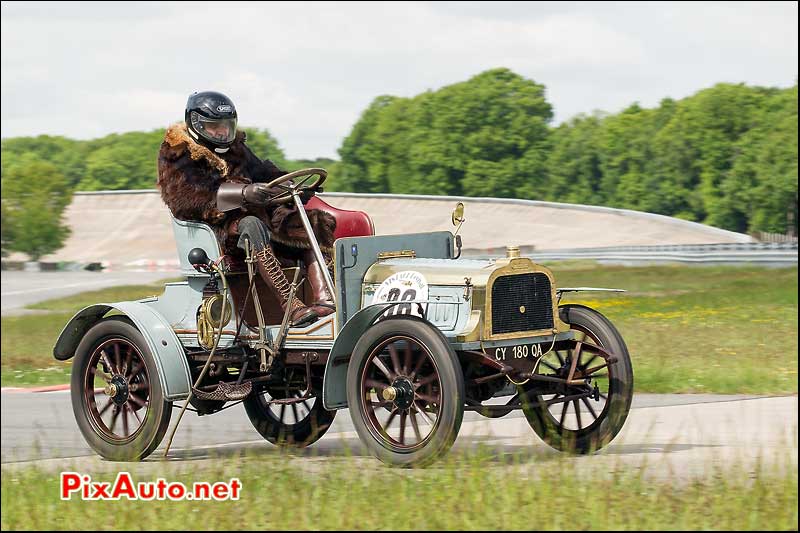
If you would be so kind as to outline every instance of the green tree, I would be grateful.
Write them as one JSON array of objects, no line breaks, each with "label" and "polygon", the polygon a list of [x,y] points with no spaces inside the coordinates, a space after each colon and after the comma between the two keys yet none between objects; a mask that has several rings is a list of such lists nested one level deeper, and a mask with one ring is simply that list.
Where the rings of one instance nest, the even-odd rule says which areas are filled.
[{"label": "green tree", "polygon": [[22,137],[2,139],[2,158],[14,158],[26,154],[31,154],[40,160],[52,163],[65,177],[72,188],[83,179],[85,171],[85,161],[88,151],[88,143],[84,141],[79,141],[59,136],[40,135],[35,137]]},{"label": "green tree", "polygon": [[798,118],[797,85],[791,89],[772,95],[767,107],[756,127],[744,134],[735,147],[736,158],[730,172],[721,185],[725,195],[742,212],[748,215],[748,230],[798,234],[798,198],[797,194],[798,174]]},{"label": "green tree", "polygon": [[758,123],[766,102],[768,91],[739,84],[717,84],[679,102],[672,118],[660,133],[655,142],[659,173],[662,178],[677,186],[678,194],[691,196],[690,202],[684,206],[673,205],[668,214],[672,214],[680,209],[691,211],[695,218],[716,226],[742,231],[747,230],[747,214],[732,196],[730,188],[723,185],[734,163],[737,141]]},{"label": "green tree", "polygon": [[69,234],[69,230],[62,222],[63,211],[71,199],[71,192],[66,178],[60,173],[55,165],[38,159],[33,154],[23,154],[10,164],[3,166],[2,179],[2,202],[3,248],[5,252],[15,251],[25,253],[34,261],[60,248]]},{"label": "green tree", "polygon": [[545,183],[548,146],[548,123],[552,118],[552,108],[545,99],[543,86],[503,68],[486,71],[464,82],[420,94],[410,99],[387,96],[378,97],[361,116],[339,151],[342,161],[340,181],[342,190],[428,194],[457,194],[507,196],[540,194]]},{"label": "green tree", "polygon": [[283,151],[280,147],[278,142],[270,133],[267,129],[247,128],[241,128],[246,134],[246,144],[260,159],[269,159],[279,167],[285,170],[296,170],[296,168],[290,168],[291,164],[287,160]]},{"label": "green tree", "polygon": [[[389,184],[387,169],[389,161],[386,151],[397,143],[387,142],[382,133],[386,129],[378,130],[379,124],[386,111],[392,108],[395,103],[400,103],[402,99],[391,96],[378,96],[361,115],[348,136],[344,140],[338,152],[341,158],[339,173],[334,182],[338,190],[356,192],[389,192]],[[386,124],[390,121],[384,118],[383,123]]]},{"label": "green tree", "polygon": [[0,203],[0,254],[3,257],[7,257],[10,253],[9,246],[11,246],[15,239],[15,233],[13,225],[13,218],[5,202],[4,201]]},{"label": "green tree", "polygon": [[147,132],[129,132],[121,134],[113,134],[87,142],[88,152],[84,177],[77,186],[78,190],[119,190],[152,188],[156,180],[158,151],[163,140],[165,130],[160,129]]},{"label": "green tree", "polygon": [[597,205],[604,203],[600,195],[600,183],[603,176],[600,165],[601,159],[600,136],[602,115],[597,114],[590,116],[578,116],[554,129],[551,133],[551,149],[548,155],[547,165],[548,185],[543,192],[542,198],[549,201]]},{"label": "green tree", "polygon": [[[260,158],[268,158],[286,170],[321,166],[329,171],[326,190],[515,197],[631,208],[700,221],[735,231],[797,231],[797,85],[789,89],[754,87],[741,84],[719,84],[677,101],[665,97],[655,109],[633,104],[620,113],[582,115],[551,129],[552,110],[542,85],[502,68],[485,71],[467,80],[408,98],[384,95],[372,100],[338,150],[342,161],[326,159],[288,161],[275,138],[266,129],[246,128],[249,146]],[[111,135],[85,142],[45,135],[2,140],[2,174],[24,158],[50,163],[64,177],[68,187],[86,190],[153,188],[157,171],[157,154],[164,135],[164,129]],[[18,213],[3,203],[3,252],[14,242]]]},{"label": "green tree", "polygon": [[[2,140],[3,168],[7,167],[6,160],[14,160],[27,154],[52,164],[65,176],[68,185],[73,189],[86,191],[105,190],[145,189],[153,188],[156,181],[158,154],[165,132],[164,128],[146,132],[129,132],[121,134],[113,134],[87,141],[77,141],[60,137],[45,136],[12,138]],[[277,142],[266,129],[244,128],[250,148],[261,158],[269,158],[283,169],[290,166]]]}]

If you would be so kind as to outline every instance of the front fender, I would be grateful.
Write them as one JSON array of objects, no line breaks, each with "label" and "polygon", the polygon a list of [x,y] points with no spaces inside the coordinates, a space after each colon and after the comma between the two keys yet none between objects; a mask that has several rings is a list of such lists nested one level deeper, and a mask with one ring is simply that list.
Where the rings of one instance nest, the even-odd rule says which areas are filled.
[{"label": "front fender", "polygon": [[74,315],[64,328],[57,340],[53,350],[54,357],[59,360],[67,360],[73,357],[79,343],[88,330],[105,316],[110,310],[116,310],[128,317],[144,337],[155,360],[161,381],[164,385],[166,399],[172,401],[187,398],[190,388],[190,372],[183,346],[167,321],[151,307],[141,302],[121,302],[96,304],[83,309]]},{"label": "front fender", "polygon": [[364,331],[369,328],[378,317],[389,308],[402,302],[381,303],[368,306],[357,312],[343,327],[339,333],[329,354],[323,380],[323,407],[328,410],[347,408],[347,393],[346,389],[347,369],[354,347]]}]

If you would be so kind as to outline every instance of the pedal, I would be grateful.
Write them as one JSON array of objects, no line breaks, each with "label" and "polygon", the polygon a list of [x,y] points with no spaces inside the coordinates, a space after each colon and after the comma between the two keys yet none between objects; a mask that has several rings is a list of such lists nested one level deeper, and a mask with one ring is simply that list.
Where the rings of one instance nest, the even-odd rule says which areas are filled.
[{"label": "pedal", "polygon": [[237,385],[233,383],[221,382],[214,391],[208,392],[193,388],[193,395],[204,400],[231,401],[241,400],[247,397],[252,391],[252,383],[248,382]]}]

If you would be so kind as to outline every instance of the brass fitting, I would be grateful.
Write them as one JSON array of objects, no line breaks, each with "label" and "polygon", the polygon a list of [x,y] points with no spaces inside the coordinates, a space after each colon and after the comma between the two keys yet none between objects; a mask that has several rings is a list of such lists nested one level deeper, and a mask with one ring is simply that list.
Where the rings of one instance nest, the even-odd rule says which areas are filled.
[{"label": "brass fitting", "polygon": [[384,400],[389,401],[393,401],[396,399],[397,395],[397,391],[395,387],[390,386],[388,387],[382,391],[382,396]]}]

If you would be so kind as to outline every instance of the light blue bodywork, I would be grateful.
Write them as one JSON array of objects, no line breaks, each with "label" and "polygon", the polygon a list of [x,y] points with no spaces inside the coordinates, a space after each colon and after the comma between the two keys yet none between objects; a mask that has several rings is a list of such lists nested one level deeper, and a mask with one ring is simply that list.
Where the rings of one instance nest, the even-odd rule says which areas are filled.
[{"label": "light blue bodywork", "polygon": [[133,301],[96,304],[81,310],[69,321],[59,336],[54,348],[55,359],[64,360],[72,358],[81,340],[89,329],[112,311],[116,311],[128,317],[144,337],[150,350],[154,357],[167,400],[173,401],[187,398],[190,388],[190,371],[183,345],[197,344],[195,335],[177,335],[175,330],[196,328],[196,311],[202,300],[202,289],[209,278],[208,274],[196,271],[188,261],[188,251],[198,246],[205,250],[210,259],[215,260],[220,257],[221,251],[213,230],[206,224],[178,220],[173,218],[173,227],[182,273],[187,279],[183,281],[166,284],[162,296]]},{"label": "light blue bodywork", "polygon": [[202,248],[206,253],[210,260],[215,261],[221,257],[222,252],[215,234],[209,225],[203,223],[179,220],[172,217],[172,225],[180,264],[181,274],[188,277],[203,277],[208,278],[208,275],[197,271],[188,261],[188,253],[194,248]]},{"label": "light blue bodywork", "polygon": [[418,258],[448,259],[453,257],[453,235],[447,231],[396,235],[339,238],[334,244],[335,254],[335,280],[337,303],[338,322],[342,327],[361,307],[362,289],[361,285],[366,272],[378,259],[378,253],[386,251],[414,250]]},{"label": "light blue bodywork", "polygon": [[347,364],[355,344],[364,332],[380,314],[394,304],[379,304],[367,306],[363,300],[362,285],[366,271],[378,260],[378,253],[386,251],[413,250],[418,258],[448,259],[453,257],[453,235],[447,231],[435,232],[398,235],[354,237],[342,238],[335,241],[335,282],[337,294],[337,316],[340,330],[330,351],[323,379],[323,405],[328,410],[347,408],[346,387]]},{"label": "light blue bodywork", "polygon": [[120,302],[109,304],[96,304],[79,311],[68,323],[60,335],[54,348],[55,359],[66,360],[73,357],[78,345],[86,332],[112,310],[116,310],[131,319],[144,338],[155,360],[167,400],[172,401],[184,398],[188,395],[190,386],[188,362],[182,345],[169,323],[154,309],[141,301],[135,302]]},{"label": "light blue bodywork", "polygon": [[347,398],[346,383],[348,366],[353,349],[363,333],[385,311],[394,304],[390,303],[384,303],[370,306],[357,312],[342,328],[329,354],[323,380],[323,406],[330,411],[347,407]]}]

